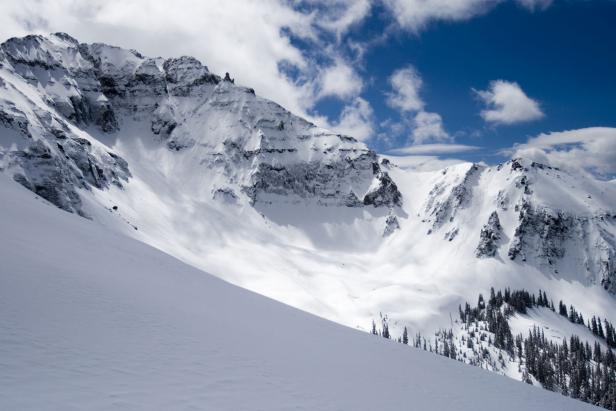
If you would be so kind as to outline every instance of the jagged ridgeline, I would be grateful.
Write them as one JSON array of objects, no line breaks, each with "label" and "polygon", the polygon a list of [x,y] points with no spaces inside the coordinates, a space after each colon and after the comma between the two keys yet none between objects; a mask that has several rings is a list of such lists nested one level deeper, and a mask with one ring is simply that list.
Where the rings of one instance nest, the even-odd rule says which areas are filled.
[{"label": "jagged ridgeline", "polygon": [[[611,410],[616,410],[616,330],[613,324],[596,316],[587,319],[570,304],[569,308],[562,300],[556,306],[543,290],[536,295],[524,290],[506,290],[496,292],[493,288],[487,301],[480,293],[476,305],[467,304],[459,307],[459,318],[451,329],[437,331],[432,338],[423,336],[419,333],[409,340],[407,327],[396,341],[475,366],[502,373],[525,382]],[[512,318],[518,316],[524,317],[532,311],[544,315],[564,318],[571,324],[572,334],[559,339],[546,335],[546,329],[535,325],[525,332],[514,334],[511,324]],[[372,322],[372,334],[392,339],[387,316],[382,316],[380,329]]]},{"label": "jagged ridgeline", "polygon": [[327,131],[291,113],[275,103],[257,96],[253,89],[236,85],[228,74],[223,78],[213,73],[194,57],[167,58],[147,58],[138,52],[98,43],[84,44],[62,32],[48,36],[34,35],[11,39],[0,45],[0,125],[10,131],[16,145],[2,151],[2,167],[9,170],[17,181],[59,207],[72,212],[83,212],[79,190],[105,189],[111,184],[120,187],[131,178],[130,164],[98,141],[128,138],[136,132],[178,154],[178,162],[192,165],[194,174],[205,168],[224,176],[219,188],[228,200],[244,194],[252,203],[313,202],[322,205],[349,207],[399,207],[402,203],[402,195],[375,153],[353,138]]},{"label": "jagged ridgeline", "polygon": [[[547,274],[583,282],[599,284],[612,293],[616,292],[616,212],[609,195],[613,187],[565,170],[522,158],[517,158],[495,166],[468,164],[444,169],[432,187],[419,215],[428,235],[441,237],[453,244],[468,241],[469,236],[475,244],[474,256],[488,263],[491,259],[532,266]],[[469,225],[481,227],[479,231],[468,232]]]}]

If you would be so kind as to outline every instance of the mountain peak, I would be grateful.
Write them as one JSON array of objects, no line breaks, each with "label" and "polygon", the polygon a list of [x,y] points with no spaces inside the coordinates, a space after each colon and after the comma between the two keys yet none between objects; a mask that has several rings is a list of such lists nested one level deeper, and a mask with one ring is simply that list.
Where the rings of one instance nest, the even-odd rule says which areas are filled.
[{"label": "mountain peak", "polygon": [[[399,207],[402,201],[396,185],[380,167],[376,154],[354,139],[321,129],[272,102],[255,95],[254,90],[236,85],[227,73],[225,79],[211,72],[196,58],[188,56],[167,59],[146,57],[135,51],[101,43],[83,44],[62,32],[46,36],[36,36],[10,40],[1,45],[11,65],[12,82],[22,81],[32,87],[31,92],[41,96],[40,102],[16,108],[30,124],[37,122],[40,130],[35,138],[59,164],[66,163],[63,142],[58,142],[52,125],[42,121],[37,113],[57,111],[61,116],[54,119],[63,129],[63,135],[77,139],[81,131],[95,125],[102,132],[119,134],[132,123],[147,131],[144,137],[173,152],[182,153],[182,161],[196,169],[205,166],[219,170],[238,191],[246,194],[252,204],[258,203],[310,201],[323,205],[347,206],[349,191],[360,194],[363,204],[378,207]],[[83,167],[66,166],[80,177],[85,173]],[[89,163],[102,164],[103,159],[91,158]],[[22,182],[36,178],[23,174]]]}]

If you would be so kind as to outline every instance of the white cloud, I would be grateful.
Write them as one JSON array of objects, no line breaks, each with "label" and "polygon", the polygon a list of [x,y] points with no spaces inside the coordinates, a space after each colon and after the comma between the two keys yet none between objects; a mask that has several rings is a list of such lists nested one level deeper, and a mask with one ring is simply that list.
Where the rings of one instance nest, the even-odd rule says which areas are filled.
[{"label": "white cloud", "polygon": [[425,103],[420,95],[420,90],[423,85],[423,81],[416,69],[412,66],[408,66],[394,72],[390,78],[390,85],[393,91],[387,94],[387,104],[391,107],[400,111],[405,119],[405,123],[411,128],[410,140],[416,144],[420,144],[432,141],[443,142],[452,141],[451,137],[444,129],[442,118],[438,113],[424,111]]},{"label": "white cloud", "polygon": [[373,125],[373,110],[369,103],[360,97],[356,97],[352,103],[344,107],[337,124],[332,125],[331,128],[337,132],[354,137],[359,140],[364,141],[372,137],[374,132]]},{"label": "white cloud", "polygon": [[532,11],[539,10],[544,10],[548,8],[553,2],[553,0],[517,0],[518,3],[522,6]]},{"label": "white cloud", "polygon": [[[383,0],[385,5],[390,11],[401,28],[417,33],[423,29],[430,23],[434,21],[460,21],[467,20],[486,13],[499,4],[507,0]],[[551,5],[552,0],[512,0],[532,11],[537,10],[543,10]]]},{"label": "white cloud", "polygon": [[443,142],[449,142],[454,141],[444,129],[442,119],[439,114],[430,112],[420,111],[415,116],[412,122],[413,126],[411,137],[413,142],[416,144],[421,144],[432,141]]},{"label": "white cloud", "polygon": [[420,155],[434,155],[458,153],[465,153],[480,150],[480,147],[476,146],[460,144],[443,144],[436,143],[432,144],[421,144],[404,147],[391,150],[391,154]]},{"label": "white cloud", "polygon": [[601,175],[616,175],[616,128],[604,127],[593,127],[559,132],[544,133],[529,139],[527,143],[516,145],[505,153],[517,157],[522,157],[564,168],[572,168],[583,169]]},{"label": "white cloud", "polygon": [[340,60],[333,65],[323,70],[320,79],[320,89],[318,93],[319,98],[327,96],[335,96],[343,99],[358,96],[363,87],[363,82],[360,76],[347,64]]},{"label": "white cloud", "polygon": [[422,110],[425,104],[418,94],[423,84],[423,81],[416,69],[412,66],[408,66],[394,72],[390,78],[390,82],[393,92],[388,94],[387,102],[390,107],[397,109],[403,112]]},{"label": "white cloud", "polygon": [[320,13],[316,23],[321,27],[336,34],[339,41],[343,34],[353,26],[364,20],[368,15],[372,7],[372,0],[309,0],[308,2],[314,4],[323,6],[322,12]]},{"label": "white cloud", "polygon": [[481,111],[481,115],[484,120],[491,123],[502,124],[512,124],[531,121],[541,118],[544,116],[538,102],[527,96],[517,83],[500,80],[495,80],[490,83],[489,89],[485,90],[474,91],[485,104],[486,108]]},{"label": "white cloud", "polygon": [[384,0],[385,5],[390,9],[397,22],[401,27],[415,32],[419,31],[432,21],[454,21],[465,20],[484,13],[500,2],[500,0]]}]

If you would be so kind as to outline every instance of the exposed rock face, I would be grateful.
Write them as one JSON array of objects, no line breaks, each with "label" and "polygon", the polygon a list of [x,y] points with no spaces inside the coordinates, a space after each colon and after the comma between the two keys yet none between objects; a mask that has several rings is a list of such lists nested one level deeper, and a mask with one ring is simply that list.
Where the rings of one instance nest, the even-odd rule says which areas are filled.
[{"label": "exposed rock face", "polygon": [[232,188],[228,187],[222,187],[214,189],[212,195],[213,199],[221,202],[227,204],[236,204],[238,201],[238,196]]},{"label": "exposed rock face", "polygon": [[398,220],[396,216],[392,214],[389,214],[385,222],[385,229],[383,233],[383,237],[387,237],[391,235],[396,231],[400,229],[400,225]]},{"label": "exposed rock face", "polygon": [[[435,176],[435,182],[418,216],[422,222],[429,224],[428,234],[437,233],[449,242],[462,238],[473,241],[479,236],[479,241],[473,251],[477,258],[486,259],[497,256],[502,248],[514,263],[533,267],[545,273],[589,284],[599,284],[612,292],[616,292],[616,220],[610,193],[614,189],[605,184],[578,174],[526,159],[516,158],[493,167],[462,164],[445,169]],[[484,207],[490,207],[488,222],[482,221],[482,228],[479,233],[468,232],[467,224],[477,225],[477,215],[484,215]]]},{"label": "exposed rock face", "polygon": [[50,146],[41,140],[37,140],[20,151],[13,151],[8,154],[9,164],[15,168],[14,179],[21,184],[57,206],[67,211],[83,214],[81,207],[81,201],[77,190],[93,187],[100,189],[108,188],[112,184],[122,188],[122,181],[127,181],[130,175],[126,162],[116,155],[110,152],[106,153],[92,149],[90,141],[84,139],[68,138],[64,141],[58,142],[55,148]]},{"label": "exposed rock face", "polygon": [[[36,141],[37,145],[27,148],[28,142],[17,151],[3,155],[21,183],[68,211],[80,211],[80,201],[76,189],[90,187],[105,188],[110,184],[119,185],[130,176],[127,165],[123,160],[84,135],[78,138],[81,129],[94,127],[104,133],[121,134],[127,124],[146,124],[152,139],[178,155],[194,151],[192,160],[196,170],[201,166],[216,168],[254,204],[261,203],[313,201],[321,205],[357,207],[394,207],[402,205],[402,197],[395,184],[382,168],[375,153],[351,137],[338,135],[319,128],[270,101],[257,97],[254,90],[236,85],[229,76],[225,82],[195,58],[185,57],[167,59],[143,57],[139,52],[98,43],[84,44],[62,32],[47,36],[30,36],[10,39],[0,46],[0,61],[3,69],[0,86],[13,89],[15,95],[20,94],[19,83],[26,83],[37,100],[15,105],[15,99],[0,100],[0,126],[15,131],[25,139]],[[45,170],[44,176],[37,175],[36,169]]]},{"label": "exposed rock face", "polygon": [[[437,184],[431,191],[425,207],[426,213],[432,221],[432,227],[429,231],[429,233],[443,226],[444,224],[453,222],[456,215],[460,210],[468,206],[473,194],[473,188],[476,184],[482,169],[479,165],[473,164],[468,169],[459,183],[455,184],[447,194],[447,186],[443,183]],[[454,238],[457,233],[449,239],[450,241]]]},{"label": "exposed rock face", "polygon": [[450,242],[454,240],[457,236],[459,233],[459,228],[457,227],[453,227],[451,230],[446,233],[444,238],[448,241]]},{"label": "exposed rock face", "polygon": [[616,239],[606,225],[610,219],[608,215],[598,216],[574,216],[559,210],[534,207],[528,202],[524,202],[520,208],[519,219],[508,253],[509,258],[513,260],[534,261],[552,267],[554,272],[558,272],[559,267],[568,268],[563,265],[566,258],[583,259],[585,272],[591,281],[596,281],[612,293],[616,292]]},{"label": "exposed rock face", "polygon": [[27,36],[23,38],[13,38],[2,44],[2,48],[6,56],[7,66],[31,85],[43,89],[46,97],[54,108],[66,118],[78,125],[84,126],[93,123],[99,125],[103,131],[113,131],[117,129],[117,121],[108,100],[104,95],[93,64],[82,54],[80,44],[73,38],[61,32],[49,38],[41,36]]},{"label": "exposed rock face", "polygon": [[363,203],[365,205],[371,205],[375,207],[386,206],[388,207],[401,206],[402,202],[402,196],[394,182],[386,172],[378,172],[376,179],[376,185],[364,196]]},{"label": "exposed rock face", "polygon": [[[603,287],[611,293],[616,294],[616,236],[605,229],[600,229],[598,237],[595,242],[596,247],[595,249],[598,255],[597,259],[595,263],[598,267],[600,278],[600,282]],[[601,220],[604,221],[610,216],[606,216]],[[616,216],[612,216],[611,219],[616,219]]]},{"label": "exposed rock face", "polygon": [[[516,189],[521,192],[521,197],[514,210],[517,214],[517,222],[508,251],[509,258],[530,264],[553,273],[578,269],[589,282],[599,284],[612,293],[616,293],[616,238],[613,233],[615,220],[611,214],[590,209],[582,215],[559,208],[554,205],[547,206],[538,202],[535,198],[541,188],[533,185],[540,175],[544,179],[548,172],[561,184],[575,184],[567,181],[568,176],[557,168],[534,162],[529,162],[522,159],[515,159],[510,161],[512,169],[517,176],[513,179]],[[588,200],[592,196],[584,195]]]},{"label": "exposed rock face", "polygon": [[490,216],[487,223],[483,226],[480,235],[480,240],[475,253],[477,258],[490,257],[494,257],[497,253],[499,242],[502,236],[502,227],[497,212],[493,211]]},{"label": "exposed rock face", "polygon": [[553,259],[563,257],[565,252],[564,243],[568,236],[573,220],[559,211],[547,209],[541,209],[537,210],[533,209],[530,203],[526,201],[520,206],[519,217],[519,224],[516,229],[513,241],[509,249],[508,255],[513,260],[519,256],[524,260],[526,260],[530,242],[534,239],[538,246],[538,256],[551,264]]}]

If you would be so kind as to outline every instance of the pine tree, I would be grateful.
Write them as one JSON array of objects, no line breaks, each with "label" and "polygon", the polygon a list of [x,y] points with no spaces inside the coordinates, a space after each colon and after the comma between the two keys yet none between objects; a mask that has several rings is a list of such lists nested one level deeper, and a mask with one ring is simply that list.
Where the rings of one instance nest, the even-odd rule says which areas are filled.
[{"label": "pine tree", "polygon": [[387,317],[385,316],[382,320],[382,331],[381,336],[384,338],[389,339],[391,338],[388,325]]},{"label": "pine tree", "polygon": [[563,316],[568,317],[567,308],[565,304],[564,304],[562,300],[560,300],[559,303],[559,314]]}]

